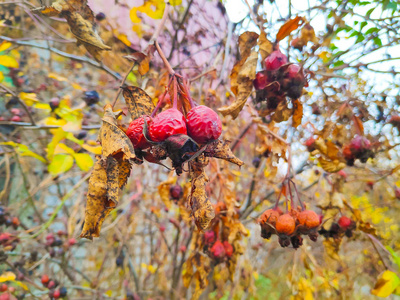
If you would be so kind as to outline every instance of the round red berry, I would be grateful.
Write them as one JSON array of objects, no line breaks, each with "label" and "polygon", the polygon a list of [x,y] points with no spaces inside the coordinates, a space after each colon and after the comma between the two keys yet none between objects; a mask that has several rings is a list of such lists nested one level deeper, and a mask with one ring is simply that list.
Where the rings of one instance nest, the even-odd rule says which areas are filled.
[{"label": "round red berry", "polygon": [[216,139],[218,139],[221,134],[222,130],[222,124],[218,114],[207,106],[200,105],[192,108],[187,115],[187,127],[189,136],[199,144],[204,144]]},{"label": "round red berry", "polygon": [[222,259],[224,258],[226,254],[224,245],[219,241],[216,241],[212,247],[211,250],[212,255],[217,259]]},{"label": "round red berry", "polygon": [[295,64],[291,64],[291,66],[290,64],[287,70],[286,77],[289,78],[293,79],[296,78],[296,77],[299,73],[301,69],[299,65]]},{"label": "round red berry", "polygon": [[267,70],[269,71],[273,71],[278,69],[283,65],[289,62],[288,61],[287,57],[279,50],[275,50],[277,51],[273,51],[265,60],[265,65]]},{"label": "round red berry", "polygon": [[346,229],[351,226],[352,222],[353,221],[349,218],[345,216],[342,216],[339,220],[338,222],[339,226],[345,229]]},{"label": "round red berry", "polygon": [[7,285],[3,283],[4,284],[1,284],[0,288],[0,292],[4,292],[8,290],[8,286]]},{"label": "round red berry", "polygon": [[[129,126],[126,133],[127,135],[130,139],[135,149],[145,149],[149,147],[150,147],[150,145],[145,138],[143,134],[144,117],[140,117],[135,120],[132,121]],[[146,115],[146,120],[149,127],[151,125],[152,121],[151,117],[147,116]]]},{"label": "round red berry", "polygon": [[229,257],[231,257],[233,253],[234,250],[232,246],[228,241],[224,241],[223,244],[225,251],[226,255]]},{"label": "round red berry", "polygon": [[41,279],[41,283],[46,286],[49,282],[49,276],[45,274],[46,275],[42,275]]},{"label": "round red berry", "polygon": [[57,299],[60,298],[61,294],[60,290],[58,289],[54,291],[53,296],[56,300]]},{"label": "round red berry", "polygon": [[256,75],[256,77],[253,82],[253,84],[256,90],[261,90],[265,88],[268,82],[267,75],[263,72],[258,72]]},{"label": "round red berry", "polygon": [[172,108],[162,112],[155,117],[153,121],[149,127],[149,133],[151,140],[157,142],[161,142],[173,135],[182,134],[187,134],[186,124],[185,119],[182,113],[176,109]]},{"label": "round red berry", "polygon": [[21,121],[21,117],[17,115],[14,115],[10,120],[13,122],[20,122]]}]

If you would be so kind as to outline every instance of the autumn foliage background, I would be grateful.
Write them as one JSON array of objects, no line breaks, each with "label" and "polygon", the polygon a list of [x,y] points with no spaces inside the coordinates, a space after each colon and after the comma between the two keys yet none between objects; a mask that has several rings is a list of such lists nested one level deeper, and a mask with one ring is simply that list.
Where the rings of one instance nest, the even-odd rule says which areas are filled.
[{"label": "autumn foliage background", "polygon": [[[43,299],[64,297],[70,299],[373,299],[379,297],[399,298],[400,293],[399,209],[400,205],[399,150],[400,112],[399,72],[400,6],[396,1],[384,0],[371,3],[360,1],[268,1],[243,4],[248,16],[236,23],[231,22],[225,10],[239,5],[231,2],[188,0],[173,0],[157,41],[174,70],[190,81],[190,93],[194,100],[219,112],[223,126],[221,140],[229,140],[232,153],[245,163],[242,167],[211,157],[205,171],[209,179],[204,189],[217,215],[205,232],[196,227],[188,202],[191,184],[186,165],[180,176],[160,165],[146,162],[133,166],[127,183],[120,192],[118,204],[105,219],[98,238],[91,240],[79,238],[84,225],[89,177],[101,148],[97,141],[106,103],[114,101],[126,74],[125,86],[135,86],[144,90],[156,105],[168,82],[169,74],[158,53],[148,51],[167,4],[162,1],[87,1],[93,15],[78,10],[83,19],[96,26],[100,37],[94,47],[72,26],[78,22],[69,15],[82,1],[54,1],[73,5],[60,15],[52,1],[7,1],[0,3],[0,278],[0,299]],[[314,242],[305,237],[301,248],[281,247],[276,236],[263,240],[257,220],[266,209],[272,208],[279,195],[282,211],[292,197],[323,217],[318,240]],[[291,63],[302,65],[308,82],[300,97],[273,104],[252,87],[256,73],[265,68],[263,61],[278,44]],[[370,141],[368,156],[349,163],[344,150],[356,136],[363,136]],[[217,258],[207,241],[210,231],[232,247]],[[113,110],[124,112],[117,123],[126,129],[132,118],[125,99],[121,94]],[[341,216],[348,216],[356,224],[350,234],[331,231]],[[172,199],[169,188],[180,185],[184,193]],[[293,196],[287,187],[290,178],[298,191]]]}]

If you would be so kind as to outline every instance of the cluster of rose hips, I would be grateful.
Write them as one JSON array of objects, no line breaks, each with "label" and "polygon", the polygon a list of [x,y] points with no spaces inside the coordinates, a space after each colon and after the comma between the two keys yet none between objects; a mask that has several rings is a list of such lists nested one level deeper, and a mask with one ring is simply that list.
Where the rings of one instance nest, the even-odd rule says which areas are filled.
[{"label": "cluster of rose hips", "polygon": [[311,240],[315,242],[318,236],[318,229],[321,223],[322,219],[318,214],[311,210],[293,209],[284,214],[278,207],[276,208],[268,209],[261,215],[258,221],[261,227],[261,237],[268,239],[274,234],[278,235],[280,245],[283,247],[287,247],[291,244],[296,249],[300,247],[303,243],[303,239],[300,235],[308,235]]},{"label": "cluster of rose hips", "polygon": [[0,121],[6,121],[19,122],[23,121],[23,117],[25,116],[25,112],[22,110],[18,108],[14,108],[10,109],[11,116],[9,116],[3,115],[5,116],[0,116]]},{"label": "cluster of rose hips", "polygon": [[345,235],[349,238],[353,236],[353,232],[356,228],[356,222],[346,216],[342,216],[338,221],[339,222],[333,222],[329,230],[327,230],[322,227],[319,231],[320,234],[327,238],[331,238],[338,239],[342,237]]},{"label": "cluster of rose hips", "polygon": [[285,96],[295,99],[299,98],[302,94],[303,87],[307,84],[307,80],[305,78],[302,67],[296,64],[290,63],[288,62],[288,58],[278,49],[270,54],[265,60],[265,69],[257,73],[254,81],[253,82],[254,86],[257,91],[257,102],[267,100],[267,109],[275,109],[281,101],[285,101]]},{"label": "cluster of rose hips", "polygon": [[41,278],[41,281],[42,285],[48,289],[49,289],[49,294],[50,299],[56,299],[63,298],[67,296],[67,290],[65,287],[61,287],[57,289],[56,289],[59,284],[57,280],[52,280],[47,274],[43,274]]},{"label": "cluster of rose hips", "polygon": [[[16,293],[16,288],[12,286],[8,286],[6,283],[2,283],[0,286],[0,300],[15,300],[13,299],[21,300],[25,298],[25,294],[24,293],[17,295],[14,294]],[[14,297],[14,295],[15,295],[17,297]],[[12,294],[13,296],[11,296]]]},{"label": "cluster of rose hips", "polygon": [[57,232],[57,235],[50,233],[46,236],[46,240],[45,245],[51,257],[60,256],[64,255],[66,249],[67,249],[73,246],[77,243],[77,242],[76,238],[62,239],[67,237],[67,233],[61,230]]},{"label": "cluster of rose hips", "polygon": [[367,138],[363,136],[357,135],[351,141],[351,142],[343,147],[343,155],[346,160],[348,166],[353,166],[356,159],[358,159],[363,163],[365,163],[369,158],[373,158],[374,156],[374,152],[373,152],[371,143]]},{"label": "cluster of rose hips", "polygon": [[[167,157],[154,157],[152,150],[143,151],[155,145],[161,146],[172,160],[174,166],[177,170],[178,176],[182,171],[179,169],[183,162],[191,157],[187,154],[197,152],[201,146],[218,139],[222,131],[222,123],[217,113],[207,106],[201,105],[197,105],[191,101],[192,107],[185,116],[177,107],[177,99],[174,99],[174,106],[154,116],[143,116],[132,121],[129,126],[126,132],[136,150],[149,162],[156,162]],[[164,100],[165,96],[160,99],[160,103]]]},{"label": "cluster of rose hips", "polygon": [[7,226],[5,227],[9,227],[11,226],[16,230],[20,226],[20,222],[18,218],[19,217],[14,216],[14,217],[10,215],[10,214],[7,210],[7,209],[2,206],[0,206],[0,226],[3,225]]}]

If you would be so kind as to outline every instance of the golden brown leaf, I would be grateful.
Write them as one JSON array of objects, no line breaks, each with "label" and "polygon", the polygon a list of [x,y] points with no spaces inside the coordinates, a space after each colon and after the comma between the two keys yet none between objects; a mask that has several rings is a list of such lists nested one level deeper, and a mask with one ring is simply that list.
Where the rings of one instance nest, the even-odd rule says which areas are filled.
[{"label": "golden brown leaf", "polygon": [[277,122],[278,123],[283,121],[287,121],[292,114],[292,110],[287,107],[287,102],[285,101],[283,101],[278,104],[278,105],[273,116],[273,121]]},{"label": "golden brown leaf", "polygon": [[241,57],[241,61],[243,58],[245,59],[249,56],[252,48],[257,44],[257,40],[259,36],[257,33],[253,32],[243,32],[245,33],[241,34],[238,40],[239,52]]},{"label": "golden brown leaf", "polygon": [[142,76],[146,74],[149,70],[149,65],[151,57],[142,52],[135,52],[135,53],[125,56],[126,59],[136,62],[139,65],[138,70],[139,72]]},{"label": "golden brown leaf", "polygon": [[318,160],[324,170],[331,173],[334,173],[339,171],[346,167],[346,164],[342,162],[337,159],[332,161],[330,160],[324,159],[323,157],[319,157],[319,159]]},{"label": "golden brown leaf", "polygon": [[110,156],[106,158],[106,162],[107,184],[107,196],[108,200],[112,201],[116,204],[118,203],[119,193],[119,164],[117,160],[112,156]]},{"label": "golden brown leaf", "polygon": [[154,109],[154,105],[150,96],[143,90],[137,87],[133,86],[129,86],[124,88],[123,89],[123,95],[127,104],[128,108],[133,120],[134,120],[144,115],[150,115]]},{"label": "golden brown leaf", "polygon": [[266,34],[264,31],[262,31],[258,39],[259,52],[263,62],[265,59],[265,58],[271,54],[273,50],[273,44],[267,39]]},{"label": "golden brown leaf", "polygon": [[[210,259],[203,255],[198,252],[194,252],[186,261],[183,267],[183,282],[185,287],[189,287],[189,286],[193,279],[195,282],[195,289],[192,295],[192,300],[198,299],[204,290],[208,285],[208,275],[211,270],[210,263]],[[196,268],[196,271],[193,269]]]},{"label": "golden brown leaf", "polygon": [[356,132],[359,135],[363,135],[364,133],[364,127],[362,122],[357,116],[353,115],[353,121],[355,126]]},{"label": "golden brown leaf", "polygon": [[300,35],[300,40],[306,45],[309,41],[313,43],[313,44],[317,44],[318,42],[314,29],[309,23],[306,23],[301,30]]},{"label": "golden brown leaf", "polygon": [[94,24],[87,20],[82,17],[82,15],[77,12],[66,12],[64,14],[70,27],[71,31],[78,40],[78,42],[82,43],[88,51],[97,61],[101,61],[101,51],[106,50],[110,50],[112,48],[104,44],[102,40],[98,34],[95,30]]},{"label": "golden brown leaf", "polygon": [[133,146],[131,142],[124,132],[118,127],[116,120],[117,114],[113,112],[111,104],[107,104],[104,108],[104,115],[102,119],[103,123],[100,129],[99,140],[102,146],[102,153],[103,157],[114,156],[121,155],[123,160],[129,160],[135,158],[134,150]]},{"label": "golden brown leaf", "polygon": [[303,115],[303,106],[301,102],[297,99],[295,99],[292,101],[293,105],[293,119],[292,126],[295,127],[299,126],[301,123]]},{"label": "golden brown leaf", "polygon": [[304,24],[304,18],[297,16],[294,18],[289,20],[284,24],[282,25],[277,34],[276,38],[276,42],[278,42],[285,38],[286,37],[293,31],[297,29],[303,22]]},{"label": "golden brown leaf", "polygon": [[234,120],[243,108],[253,88],[253,80],[255,79],[258,56],[257,52],[253,51],[251,53],[243,63],[240,62],[236,65],[234,67],[231,74],[231,86],[232,90],[237,97],[235,102],[228,106],[222,107],[217,110],[225,116],[230,114]]},{"label": "golden brown leaf", "polygon": [[341,240],[337,239],[327,239],[323,241],[324,248],[325,246],[326,253],[329,257],[336,261],[341,262],[341,259],[338,253],[340,249]]},{"label": "golden brown leaf", "polygon": [[228,141],[224,141],[216,140],[208,145],[203,154],[207,157],[213,157],[225,160],[235,164],[241,167],[244,163],[233,154],[229,146],[230,142]]},{"label": "golden brown leaf", "polygon": [[170,197],[170,189],[171,185],[175,184],[176,180],[176,177],[170,176],[169,177],[166,181],[165,181],[161,183],[158,187],[158,191],[161,198],[161,199],[167,208],[170,209],[172,205],[172,203]]},{"label": "golden brown leaf", "polygon": [[203,230],[207,228],[215,216],[214,208],[213,207],[209,200],[205,190],[205,186],[208,178],[203,168],[208,164],[208,159],[202,155],[197,158],[193,161],[189,162],[190,174],[192,186],[191,192],[189,196],[189,205],[192,211],[193,216],[198,229]]},{"label": "golden brown leaf", "polygon": [[118,160],[119,168],[119,174],[118,172],[119,180],[118,178],[119,185],[120,190],[126,183],[131,171],[132,165],[130,160],[126,160],[120,159]]},{"label": "golden brown leaf", "polygon": [[87,196],[87,201],[85,213],[85,223],[82,232],[80,236],[86,238],[91,239],[94,237],[98,237],[100,232],[101,226],[106,216],[115,208],[116,204],[108,198],[108,191],[106,163],[103,159],[98,158],[94,166],[89,182],[89,186]]}]

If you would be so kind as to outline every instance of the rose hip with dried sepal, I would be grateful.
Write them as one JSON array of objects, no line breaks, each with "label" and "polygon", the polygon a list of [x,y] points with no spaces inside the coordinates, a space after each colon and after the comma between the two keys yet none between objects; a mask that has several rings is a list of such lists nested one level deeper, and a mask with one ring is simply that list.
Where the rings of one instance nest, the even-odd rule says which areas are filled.
[{"label": "rose hip with dried sepal", "polygon": [[275,50],[277,51],[273,51],[268,57],[267,56],[264,62],[267,71],[274,71],[278,69],[285,64],[289,63],[288,62],[287,56],[283,54],[280,50]]},{"label": "rose hip with dried sepal", "polygon": [[165,141],[168,137],[179,134],[187,134],[186,122],[184,117],[182,113],[176,109],[173,108],[166,110],[157,115],[153,118],[153,122],[149,126],[149,135],[151,140],[155,142],[161,142]]},{"label": "rose hip with dried sepal", "polygon": [[211,141],[218,139],[222,132],[222,124],[220,119],[217,113],[207,106],[200,105],[192,108],[188,113],[186,117],[186,121],[188,134],[193,140],[200,144],[205,144]]},{"label": "rose hip with dried sepal", "polygon": [[266,76],[265,72],[261,71],[256,74],[256,78],[254,79],[253,84],[256,90],[260,90],[264,89],[269,82],[268,79],[267,74]]},{"label": "rose hip with dried sepal", "polygon": [[178,184],[176,184],[171,186],[169,191],[170,193],[170,197],[174,200],[179,200],[183,195],[183,191],[182,187]]},{"label": "rose hip with dried sepal", "polygon": [[[128,136],[132,143],[135,149],[145,149],[151,146],[144,136],[143,133],[144,118],[143,117],[139,117],[131,122],[126,132],[127,137]],[[151,126],[152,122],[152,118],[148,116],[145,116],[148,126]]]},{"label": "rose hip with dried sepal", "polygon": [[294,233],[295,229],[295,219],[289,214],[287,213],[280,216],[279,217],[276,222],[276,229],[279,234],[281,234],[289,236]]},{"label": "rose hip with dried sepal", "polygon": [[284,77],[281,81],[280,79],[281,88],[285,91],[287,96],[293,99],[295,99],[299,98],[302,94],[303,88],[306,84],[307,82],[304,75],[302,67],[296,64],[290,64],[284,72]]},{"label": "rose hip with dried sepal", "polygon": [[226,255],[225,248],[221,241],[216,241],[210,250],[211,253],[214,258],[218,260],[222,260],[225,256]]},{"label": "rose hip with dried sepal", "polygon": [[232,255],[234,250],[232,245],[227,241],[224,241],[223,244],[225,250],[226,256],[230,258]]}]

